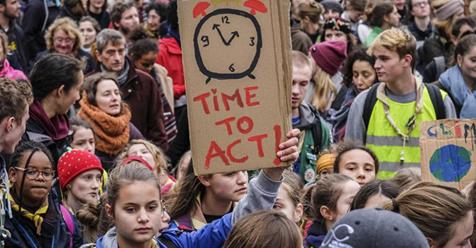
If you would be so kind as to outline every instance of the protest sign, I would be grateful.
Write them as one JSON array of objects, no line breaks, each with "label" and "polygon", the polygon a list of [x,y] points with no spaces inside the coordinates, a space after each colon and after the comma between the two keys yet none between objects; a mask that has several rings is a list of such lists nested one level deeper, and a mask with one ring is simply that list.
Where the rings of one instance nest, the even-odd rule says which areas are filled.
[{"label": "protest sign", "polygon": [[180,0],[179,5],[179,15],[182,52],[185,76],[191,146],[194,168],[197,175],[281,166],[285,166],[276,156],[279,143],[285,141],[285,134],[290,128],[290,101],[292,74],[290,51],[289,10],[289,1],[253,0]]},{"label": "protest sign", "polygon": [[425,181],[430,181],[462,189],[472,181],[476,179],[476,120],[451,120],[447,119],[422,123],[421,128],[421,138],[420,136],[422,179]]}]

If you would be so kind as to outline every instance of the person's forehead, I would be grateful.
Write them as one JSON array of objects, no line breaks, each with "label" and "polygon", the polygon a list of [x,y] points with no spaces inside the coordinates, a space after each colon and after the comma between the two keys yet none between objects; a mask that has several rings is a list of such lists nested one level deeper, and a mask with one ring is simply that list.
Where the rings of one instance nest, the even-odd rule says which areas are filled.
[{"label": "person's forehead", "polygon": [[107,42],[105,50],[118,50],[125,49],[125,41],[123,40],[118,40],[113,43],[113,41],[109,41]]}]

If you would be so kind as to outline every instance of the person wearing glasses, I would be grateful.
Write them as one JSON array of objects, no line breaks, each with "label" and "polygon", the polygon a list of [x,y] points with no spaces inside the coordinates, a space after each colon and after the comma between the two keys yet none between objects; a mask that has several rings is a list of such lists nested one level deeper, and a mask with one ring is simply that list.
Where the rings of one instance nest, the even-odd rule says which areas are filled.
[{"label": "person wearing glasses", "polygon": [[79,233],[79,228],[75,228],[76,232],[70,232],[64,219],[73,217],[62,213],[56,199],[54,199],[54,194],[50,194],[55,174],[53,167],[53,160],[51,154],[43,144],[35,142],[27,141],[19,145],[12,156],[9,171],[9,177],[11,185],[8,197],[10,207],[13,214],[5,219],[5,227],[12,235],[5,240],[5,247],[10,247],[14,248],[18,247],[77,247],[81,245],[82,239]]},{"label": "person wearing glasses", "polygon": [[47,47],[47,50],[37,54],[35,61],[43,57],[47,54],[54,53],[58,53],[70,56],[82,61],[86,65],[83,67],[83,71],[86,75],[92,72],[96,67],[96,62],[89,53],[81,48],[83,44],[82,39],[83,41],[82,35],[78,26],[73,20],[67,17],[58,18],[58,19],[54,21],[48,29],[45,35],[45,39]]},{"label": "person wearing glasses", "polygon": [[431,11],[430,6],[428,0],[409,0],[406,8],[410,11],[411,19],[407,26],[412,35],[414,36],[417,42],[417,47],[423,44],[424,40],[430,37],[434,33],[434,29],[431,23],[431,17],[430,19]]}]

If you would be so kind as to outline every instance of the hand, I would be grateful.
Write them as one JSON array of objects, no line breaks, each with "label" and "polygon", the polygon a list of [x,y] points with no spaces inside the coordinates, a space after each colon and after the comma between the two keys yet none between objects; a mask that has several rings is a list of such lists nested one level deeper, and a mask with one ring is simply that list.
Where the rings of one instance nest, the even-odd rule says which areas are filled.
[{"label": "hand", "polygon": [[280,150],[275,154],[279,157],[282,162],[294,162],[299,156],[298,147],[297,147],[299,142],[300,130],[298,129],[292,129],[292,130],[288,132],[286,136],[288,139],[284,142],[279,145]]},{"label": "hand", "polygon": [[[276,154],[282,162],[286,162],[290,164],[296,160],[299,156],[298,148],[297,147],[299,140],[300,133],[299,129],[294,129],[289,131],[286,136],[288,139],[284,142],[279,145],[280,150]],[[264,169],[265,174],[271,179],[275,181],[280,181],[282,173],[287,167],[276,167],[272,168]]]}]

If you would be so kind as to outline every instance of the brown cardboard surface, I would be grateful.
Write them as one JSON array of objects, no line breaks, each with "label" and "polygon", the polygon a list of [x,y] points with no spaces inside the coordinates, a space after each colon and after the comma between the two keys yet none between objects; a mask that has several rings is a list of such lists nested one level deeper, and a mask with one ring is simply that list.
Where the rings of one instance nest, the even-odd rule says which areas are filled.
[{"label": "brown cardboard surface", "polygon": [[476,120],[452,120],[448,119],[421,123],[421,138],[420,136],[422,179],[425,181],[430,181],[462,189],[476,178]]},{"label": "brown cardboard surface", "polygon": [[179,0],[179,14],[181,41],[185,76],[189,123],[191,146],[194,167],[196,175],[283,166],[287,166],[276,158],[277,145],[285,140],[285,134],[291,128],[290,115],[291,83],[292,79],[290,34],[289,27],[289,1],[253,0]]}]

